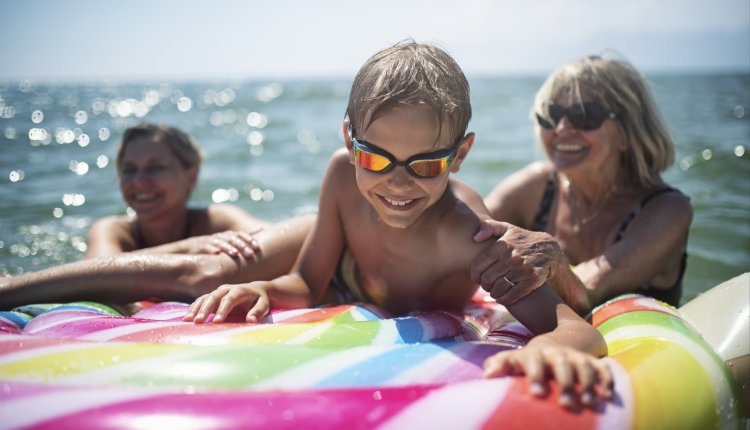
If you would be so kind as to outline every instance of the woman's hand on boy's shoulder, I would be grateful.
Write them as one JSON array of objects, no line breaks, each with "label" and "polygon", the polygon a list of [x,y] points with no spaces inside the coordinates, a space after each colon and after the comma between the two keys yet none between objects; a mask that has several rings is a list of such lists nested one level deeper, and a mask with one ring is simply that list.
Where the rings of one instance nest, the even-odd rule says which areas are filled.
[{"label": "woman's hand on boy's shoulder", "polygon": [[470,271],[472,280],[480,285],[499,303],[507,306],[513,304],[541,286],[554,274],[560,265],[566,264],[567,260],[558,243],[552,236],[546,233],[526,230],[507,223],[488,219],[482,221],[479,229],[474,238],[475,242],[495,240],[494,244],[488,247],[474,259]]}]

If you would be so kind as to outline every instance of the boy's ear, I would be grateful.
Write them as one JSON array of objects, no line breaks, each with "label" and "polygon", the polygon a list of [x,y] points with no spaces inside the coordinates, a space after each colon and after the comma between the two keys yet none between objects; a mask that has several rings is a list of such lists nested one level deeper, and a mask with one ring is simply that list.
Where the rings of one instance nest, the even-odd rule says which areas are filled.
[{"label": "boy's ear", "polygon": [[472,131],[463,138],[456,155],[454,159],[452,160],[450,168],[450,173],[456,173],[460,170],[460,166],[467,156],[473,146],[475,135]]},{"label": "boy's ear", "polygon": [[350,164],[354,164],[354,153],[351,139],[350,130],[350,123],[348,119],[343,121],[342,129],[345,145],[349,154],[349,158]]}]

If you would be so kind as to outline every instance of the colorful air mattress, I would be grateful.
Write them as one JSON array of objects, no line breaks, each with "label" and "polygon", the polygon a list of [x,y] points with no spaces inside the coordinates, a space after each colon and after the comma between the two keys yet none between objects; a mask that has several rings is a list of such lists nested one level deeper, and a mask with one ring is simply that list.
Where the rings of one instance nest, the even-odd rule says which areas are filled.
[{"label": "colorful air mattress", "polygon": [[550,397],[540,399],[529,395],[524,377],[482,378],[482,361],[495,352],[524,345],[531,335],[500,306],[478,299],[461,314],[426,312],[393,319],[377,308],[350,305],[313,309],[276,311],[259,324],[231,323],[196,325],[180,321],[188,306],[178,303],[159,303],[126,317],[108,306],[92,303],[28,306],[0,314],[0,428],[197,429],[363,428],[394,429],[531,429],[687,429],[740,428],[736,390],[724,364],[710,346],[668,305],[640,296],[627,296],[606,304],[593,312],[592,321],[605,336],[615,374],[616,398],[593,409],[564,410],[558,403],[554,383]]}]

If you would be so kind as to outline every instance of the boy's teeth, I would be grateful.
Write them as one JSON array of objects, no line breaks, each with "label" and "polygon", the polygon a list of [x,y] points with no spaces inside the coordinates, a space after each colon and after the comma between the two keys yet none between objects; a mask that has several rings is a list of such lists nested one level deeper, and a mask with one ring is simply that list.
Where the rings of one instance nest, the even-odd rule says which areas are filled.
[{"label": "boy's teeth", "polygon": [[414,199],[399,201],[390,199],[386,197],[384,197],[387,202],[392,205],[397,206],[403,206],[408,204],[412,202],[413,200]]}]

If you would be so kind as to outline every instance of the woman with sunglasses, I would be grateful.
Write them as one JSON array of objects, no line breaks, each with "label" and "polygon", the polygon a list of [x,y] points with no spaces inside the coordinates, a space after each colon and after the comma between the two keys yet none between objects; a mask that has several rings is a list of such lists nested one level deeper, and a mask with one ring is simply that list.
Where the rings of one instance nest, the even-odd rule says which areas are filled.
[{"label": "woman with sunglasses", "polygon": [[264,221],[258,220],[237,206],[226,204],[212,205],[206,208],[188,208],[188,199],[197,182],[202,155],[196,144],[187,134],[176,128],[159,124],[143,123],[126,129],[117,153],[116,164],[121,194],[125,202],[133,212],[135,216],[110,216],[98,220],[91,226],[87,239],[87,258],[102,257],[124,252],[170,253],[193,254],[222,252],[232,256],[252,257],[258,246],[251,234],[268,225]]},{"label": "woman with sunglasses", "polygon": [[685,270],[687,237],[692,218],[692,209],[688,197],[664,182],[660,174],[674,162],[674,149],[672,140],[641,74],[625,61],[588,56],[561,67],[550,76],[538,91],[531,115],[536,123],[536,134],[546,153],[548,160],[531,164],[507,178],[486,196],[485,201],[494,219],[509,223],[491,223],[480,231],[476,240],[486,239],[491,232],[500,238],[492,250],[478,257],[472,267],[472,276],[502,302],[511,303],[546,282],[554,287],[580,314],[622,293],[642,293],[678,306],[681,295],[681,282]]}]

